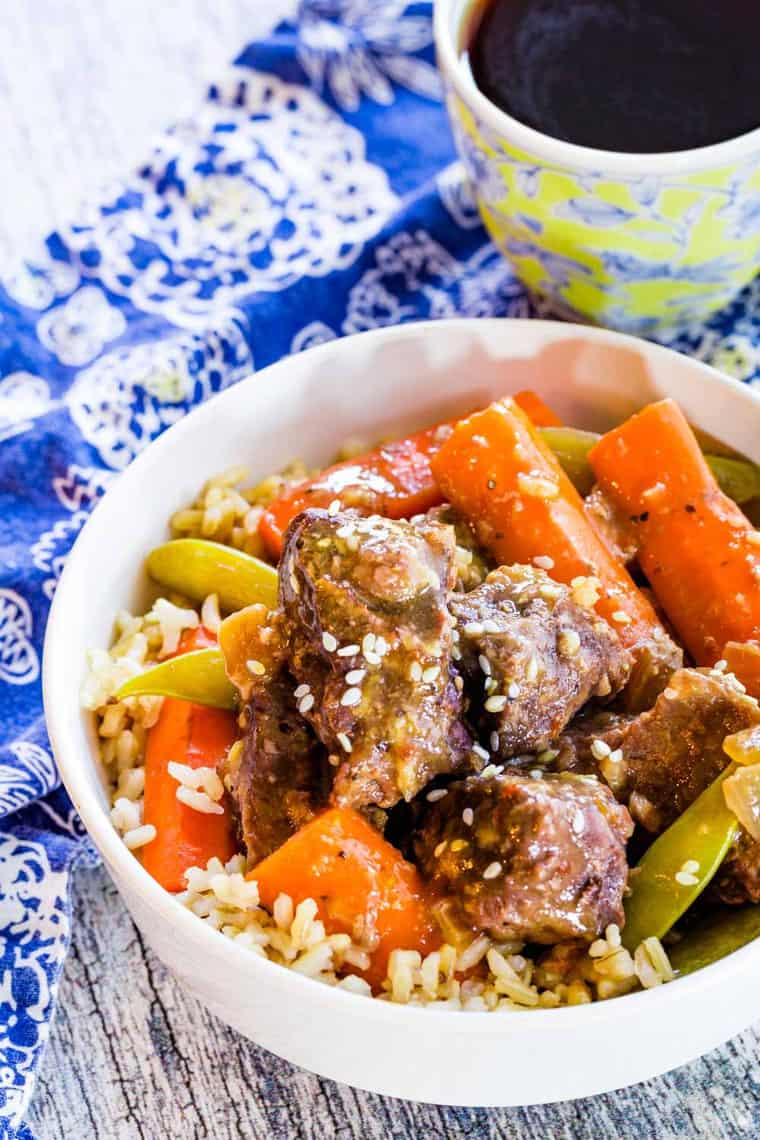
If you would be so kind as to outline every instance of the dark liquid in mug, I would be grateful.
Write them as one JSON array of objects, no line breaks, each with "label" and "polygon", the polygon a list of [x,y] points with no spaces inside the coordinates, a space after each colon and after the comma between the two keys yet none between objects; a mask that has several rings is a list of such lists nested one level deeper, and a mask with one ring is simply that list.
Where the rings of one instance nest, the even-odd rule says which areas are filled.
[{"label": "dark liquid in mug", "polygon": [[640,153],[684,150],[725,141],[760,126],[760,0],[494,0],[476,6],[467,51],[475,83],[492,102],[525,124],[558,139],[595,148]]}]

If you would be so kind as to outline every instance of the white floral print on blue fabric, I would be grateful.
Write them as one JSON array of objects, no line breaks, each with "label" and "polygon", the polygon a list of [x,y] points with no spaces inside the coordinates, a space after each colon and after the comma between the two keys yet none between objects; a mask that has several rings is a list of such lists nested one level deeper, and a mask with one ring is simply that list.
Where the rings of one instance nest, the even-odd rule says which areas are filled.
[{"label": "white floral print on blue fabric", "polygon": [[441,99],[441,84],[434,65],[416,54],[432,46],[433,38],[429,15],[419,13],[420,5],[403,0],[385,0],[381,5],[375,0],[318,0],[302,4],[299,25],[297,54],[299,61],[317,90],[328,89],[336,103],[346,112],[358,111],[363,97],[380,104],[390,105],[397,99],[394,84],[432,100]]}]

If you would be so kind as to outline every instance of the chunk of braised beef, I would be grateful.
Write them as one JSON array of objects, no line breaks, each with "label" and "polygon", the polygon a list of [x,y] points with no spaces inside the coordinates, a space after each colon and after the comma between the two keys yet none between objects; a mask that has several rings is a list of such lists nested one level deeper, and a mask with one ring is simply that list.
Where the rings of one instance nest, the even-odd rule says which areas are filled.
[{"label": "chunk of braised beef", "polygon": [[474,776],[451,784],[442,798],[430,805],[416,838],[415,851],[422,870],[453,907],[455,916],[465,925],[498,938],[548,944],[575,938],[589,941],[600,935],[610,923],[623,924],[623,896],[628,874],[625,844],[634,827],[626,809],[617,803],[609,790],[593,777],[560,775],[532,778],[507,772],[487,778]]},{"label": "chunk of braised beef", "polygon": [[543,569],[517,565],[492,571],[481,586],[467,594],[450,598],[450,608],[457,624],[457,648],[469,703],[468,716],[493,755],[503,758],[545,749],[592,696],[607,701],[627,683],[633,659],[621,644],[617,632],[595,612],[574,600],[572,589],[553,581]]},{"label": "chunk of braised beef", "polygon": [[329,791],[329,770],[324,749],[305,720],[299,715],[293,693],[295,683],[286,666],[286,655],[276,618],[263,622],[259,612],[251,622],[245,610],[234,616],[236,639],[245,649],[255,670],[249,668],[243,686],[246,701],[243,714],[244,736],[219,765],[219,773],[227,792],[240,837],[251,864],[257,863],[280,846],[326,804]]},{"label": "chunk of braised beef", "polygon": [[[614,768],[610,768],[609,758],[596,746],[597,758],[601,759],[603,772],[622,801],[627,803],[634,819],[649,831],[657,833],[672,823],[723,770],[730,761],[722,747],[725,736],[760,723],[760,708],[755,700],[747,695],[731,675],[708,669],[682,669],[675,673],[650,710],[614,727],[610,738],[600,737],[621,754],[613,758]],[[589,756],[594,745],[592,736],[586,749]]]},{"label": "chunk of braised beef", "polygon": [[335,769],[332,800],[340,805],[392,807],[399,799],[410,800],[434,777],[473,765],[469,736],[461,723],[462,699],[451,662],[452,621],[445,603],[454,583],[455,538],[452,527],[426,520],[412,523],[341,511],[334,513],[309,509],[294,520],[287,532],[280,569],[280,594],[291,668],[299,683],[299,707],[329,751]]},{"label": "chunk of braised beef", "polygon": [[711,889],[711,895],[724,903],[735,905],[749,903],[756,904],[760,903],[760,842],[752,838],[749,833],[742,829],[720,870]]}]

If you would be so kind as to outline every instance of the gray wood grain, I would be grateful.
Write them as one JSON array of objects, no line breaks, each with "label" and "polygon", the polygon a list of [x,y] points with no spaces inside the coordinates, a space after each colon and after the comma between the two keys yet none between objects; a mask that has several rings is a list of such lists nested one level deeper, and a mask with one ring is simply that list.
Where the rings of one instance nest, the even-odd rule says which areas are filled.
[{"label": "gray wood grain", "polygon": [[60,994],[59,1009],[28,1121],[42,1140],[79,1137],[97,1140],[142,1140],[204,1138],[274,1137],[281,1140],[333,1137],[348,1140],[423,1137],[564,1140],[582,1138],[731,1140],[760,1136],[760,1026],[698,1062],[635,1088],[578,1102],[524,1109],[470,1110],[417,1105],[363,1093],[301,1071],[239,1037],[187,995],[146,948],[103,868],[77,871],[72,946]]}]

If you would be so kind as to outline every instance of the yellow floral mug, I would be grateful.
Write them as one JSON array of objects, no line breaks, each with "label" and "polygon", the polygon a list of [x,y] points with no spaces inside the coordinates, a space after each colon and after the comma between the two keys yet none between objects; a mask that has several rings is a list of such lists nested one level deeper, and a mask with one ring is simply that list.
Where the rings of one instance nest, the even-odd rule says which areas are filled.
[{"label": "yellow floral mug", "polygon": [[463,55],[465,35],[474,0],[435,0],[435,32],[437,52],[456,144],[470,178],[486,228],[525,284],[559,312],[630,332],[649,334],[700,321],[727,304],[755,275],[760,251],[760,129],[718,144],[692,150],[660,154],[635,154],[598,150],[554,139],[521,123],[495,106],[476,86]]}]

